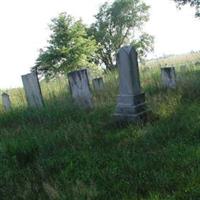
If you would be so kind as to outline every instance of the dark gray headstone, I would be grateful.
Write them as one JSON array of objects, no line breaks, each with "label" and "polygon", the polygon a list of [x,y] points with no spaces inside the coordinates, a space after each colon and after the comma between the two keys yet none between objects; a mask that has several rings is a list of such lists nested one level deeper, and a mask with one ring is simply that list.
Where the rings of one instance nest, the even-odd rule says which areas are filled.
[{"label": "dark gray headstone", "polygon": [[130,46],[125,46],[120,49],[117,55],[117,62],[119,69],[120,82],[119,87],[119,94],[117,102],[116,113],[115,111],[114,117],[119,121],[135,121],[142,120],[147,117],[146,116],[147,110],[145,100],[145,95],[141,90],[139,73],[137,52],[134,47]]},{"label": "dark gray headstone", "polygon": [[68,78],[71,94],[74,100],[78,105],[83,107],[86,108],[91,108],[93,107],[91,91],[90,90],[89,80],[88,75],[87,69],[83,69],[81,70],[75,71],[68,73]]},{"label": "dark gray headstone", "polygon": [[96,78],[92,80],[94,90],[97,91],[102,91],[104,89],[104,85],[103,78],[101,77],[97,78]]},{"label": "dark gray headstone", "polygon": [[27,74],[22,76],[22,80],[24,88],[27,101],[28,105],[31,107],[39,107],[37,108],[43,107],[44,103],[43,104],[43,99],[39,82],[36,72],[31,72],[33,73]]},{"label": "dark gray headstone", "polygon": [[196,66],[200,66],[200,61],[196,61],[194,65]]},{"label": "dark gray headstone", "polygon": [[5,111],[9,111],[11,108],[11,102],[8,94],[6,93],[2,93],[2,100],[3,106]]},{"label": "dark gray headstone", "polygon": [[165,68],[161,68],[161,77],[163,86],[167,88],[175,88],[176,86],[176,75],[175,68],[173,67],[163,67]]}]

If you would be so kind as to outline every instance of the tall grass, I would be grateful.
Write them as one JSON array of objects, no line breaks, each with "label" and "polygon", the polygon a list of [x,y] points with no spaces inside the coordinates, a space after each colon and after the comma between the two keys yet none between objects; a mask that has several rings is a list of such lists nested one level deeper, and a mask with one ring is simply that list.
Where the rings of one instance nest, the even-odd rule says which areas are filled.
[{"label": "tall grass", "polygon": [[13,103],[13,110],[6,113],[2,110],[0,114],[0,199],[32,199],[107,200],[172,200],[200,199],[199,167],[200,159],[200,121],[200,75],[199,66],[188,62],[183,70],[179,63],[175,65],[177,73],[177,88],[173,90],[168,90],[162,87],[160,76],[160,69],[158,64],[151,68],[141,68],[141,82],[149,107],[153,113],[146,124],[130,124],[120,128],[112,121],[112,114],[115,110],[116,98],[118,91],[118,75],[117,71],[104,74],[105,90],[101,92],[96,92],[92,89],[94,105],[94,109],[89,111],[76,107],[70,97],[66,79],[61,78],[48,83],[41,81],[42,92],[45,100],[45,107],[39,110],[27,108],[23,90],[17,89],[8,91]]}]

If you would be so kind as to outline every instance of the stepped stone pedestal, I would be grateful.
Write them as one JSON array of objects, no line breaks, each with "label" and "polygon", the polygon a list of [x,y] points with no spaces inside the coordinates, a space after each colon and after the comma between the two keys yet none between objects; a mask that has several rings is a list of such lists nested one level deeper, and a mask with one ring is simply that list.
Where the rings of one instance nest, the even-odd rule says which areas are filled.
[{"label": "stepped stone pedestal", "polygon": [[89,81],[87,69],[83,69],[81,70],[75,71],[68,73],[68,78],[71,94],[76,104],[77,104],[82,107],[87,108],[91,108],[93,107],[91,90],[90,89]]},{"label": "stepped stone pedestal", "polygon": [[27,101],[28,105],[31,107],[35,107],[39,108],[44,106],[44,104],[43,99],[39,82],[36,71],[28,74],[22,76],[22,80],[24,88]]},{"label": "stepped stone pedestal", "polygon": [[118,121],[138,121],[146,119],[147,113],[148,112],[147,107],[145,101],[145,95],[141,90],[139,73],[137,52],[134,47],[130,46],[125,46],[120,49],[117,55],[117,64],[119,68],[119,76],[120,80],[119,89],[119,97],[118,95],[116,110],[114,114],[114,118]]},{"label": "stepped stone pedestal", "polygon": [[167,88],[176,88],[176,75],[175,68],[173,67],[163,67],[165,68],[161,68],[161,77],[163,86]]}]

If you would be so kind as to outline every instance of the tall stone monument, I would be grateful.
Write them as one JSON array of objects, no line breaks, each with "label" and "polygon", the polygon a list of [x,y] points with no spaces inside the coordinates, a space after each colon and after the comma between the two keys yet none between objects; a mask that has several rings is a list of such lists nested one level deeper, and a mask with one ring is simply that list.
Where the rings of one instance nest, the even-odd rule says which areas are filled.
[{"label": "tall stone monument", "polygon": [[145,95],[141,90],[139,73],[137,53],[134,47],[130,46],[125,46],[120,49],[117,55],[117,64],[119,68],[119,76],[120,80],[119,87],[119,95],[117,101],[116,111],[114,115],[114,118],[118,121],[136,121],[145,119],[147,114],[147,107],[145,101]]},{"label": "tall stone monument", "polygon": [[28,74],[22,76],[22,80],[24,88],[27,101],[28,105],[31,107],[35,107],[39,108],[44,106],[44,104],[43,99],[39,82],[36,71]]},{"label": "tall stone monument", "polygon": [[104,85],[103,78],[101,77],[97,78],[96,78],[92,80],[93,87],[95,91],[102,91],[104,89]]},{"label": "tall stone monument", "polygon": [[173,67],[163,67],[165,68],[161,68],[161,77],[163,86],[167,88],[175,88],[176,86],[176,75],[175,68]]},{"label": "tall stone monument", "polygon": [[5,111],[7,111],[11,110],[11,102],[8,94],[6,93],[2,93],[2,103]]},{"label": "tall stone monument", "polygon": [[68,73],[68,78],[71,94],[76,104],[77,104],[82,107],[87,108],[91,108],[93,107],[91,90],[90,89],[89,81],[87,69],[83,69],[81,70],[75,71]]}]

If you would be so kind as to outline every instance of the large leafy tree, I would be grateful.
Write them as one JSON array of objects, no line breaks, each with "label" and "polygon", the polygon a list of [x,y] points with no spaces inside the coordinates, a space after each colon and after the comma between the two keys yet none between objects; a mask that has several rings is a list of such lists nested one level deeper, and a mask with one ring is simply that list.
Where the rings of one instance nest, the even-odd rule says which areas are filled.
[{"label": "large leafy tree", "polygon": [[95,17],[96,17],[96,22],[92,24],[89,30],[89,34],[95,37],[97,42],[100,47],[98,50],[98,55],[96,58],[96,62],[105,65],[107,69],[111,69],[115,67],[115,56],[118,49],[123,45],[128,44],[132,44],[137,48],[140,58],[143,58],[148,52],[153,50],[153,37],[146,33],[142,32],[142,28],[145,22],[147,22],[149,18],[148,12],[149,8],[142,0],[115,0],[112,4],[106,3],[101,6],[98,13]]},{"label": "large leafy tree", "polygon": [[49,27],[52,33],[48,42],[48,46],[40,51],[39,57],[37,58],[35,66],[33,68],[34,71],[36,68],[38,73],[50,78],[55,76],[56,74],[60,74],[83,67],[93,67],[92,61],[97,48],[96,41],[87,35],[87,31],[86,27],[81,20],[76,21],[70,16],[65,13],[61,13],[58,17],[53,19]]},{"label": "large leafy tree", "polygon": [[196,16],[200,17],[200,0],[175,0],[175,2],[177,2],[179,7],[181,7],[183,5],[189,4],[191,6],[196,8]]}]

